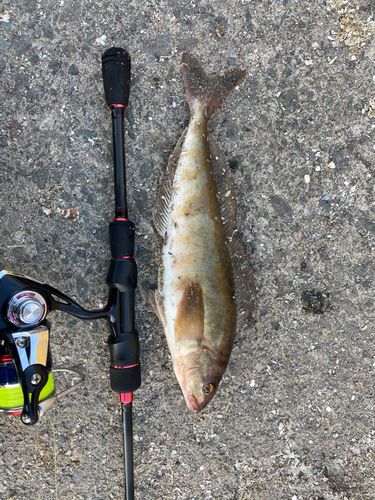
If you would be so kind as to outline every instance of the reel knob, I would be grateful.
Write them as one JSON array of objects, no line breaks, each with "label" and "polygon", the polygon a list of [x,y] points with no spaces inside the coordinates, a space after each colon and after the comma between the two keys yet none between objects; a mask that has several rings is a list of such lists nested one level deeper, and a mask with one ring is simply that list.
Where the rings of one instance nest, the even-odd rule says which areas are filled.
[{"label": "reel knob", "polygon": [[47,311],[47,305],[45,300],[39,293],[29,290],[25,290],[17,293],[10,299],[8,306],[7,317],[10,322],[16,326],[30,326],[38,324],[45,318]]}]

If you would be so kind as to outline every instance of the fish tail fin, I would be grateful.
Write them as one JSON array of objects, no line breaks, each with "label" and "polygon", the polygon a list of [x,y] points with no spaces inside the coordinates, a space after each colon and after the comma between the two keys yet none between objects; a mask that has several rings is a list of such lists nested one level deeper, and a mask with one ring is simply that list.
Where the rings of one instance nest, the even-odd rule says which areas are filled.
[{"label": "fish tail fin", "polygon": [[200,62],[195,56],[188,52],[183,52],[181,62],[182,73],[188,102],[191,111],[193,110],[197,99],[206,101],[207,105],[207,116],[208,118],[217,110],[227,97],[243,79],[246,74],[246,68],[233,68],[208,76]]}]

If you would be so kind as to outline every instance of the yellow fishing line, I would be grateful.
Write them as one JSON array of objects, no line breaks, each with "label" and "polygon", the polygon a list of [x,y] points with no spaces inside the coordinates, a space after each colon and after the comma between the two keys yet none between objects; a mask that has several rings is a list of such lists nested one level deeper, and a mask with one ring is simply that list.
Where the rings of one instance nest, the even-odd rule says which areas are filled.
[{"label": "yellow fishing line", "polygon": [[[0,388],[0,409],[4,409],[6,410],[10,409],[23,407],[23,395],[21,387],[22,386],[18,386],[6,388]],[[49,396],[53,392],[54,388],[54,383],[53,378],[50,372],[46,386],[42,389],[39,400],[41,401]]]}]

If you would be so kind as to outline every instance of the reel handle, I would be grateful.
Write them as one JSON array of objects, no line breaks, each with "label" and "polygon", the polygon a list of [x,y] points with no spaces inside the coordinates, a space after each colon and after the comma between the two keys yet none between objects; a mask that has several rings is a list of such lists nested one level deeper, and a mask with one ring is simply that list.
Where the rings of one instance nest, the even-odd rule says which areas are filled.
[{"label": "reel handle", "polygon": [[102,63],[103,79],[106,101],[109,107],[120,105],[126,108],[129,100],[131,67],[130,56],[124,49],[114,47],[107,50],[102,56]]},{"label": "reel handle", "polygon": [[47,382],[49,374],[45,366],[38,364],[29,366],[23,373],[21,385],[24,397],[24,404],[21,419],[24,424],[31,425],[37,423],[39,416],[39,400],[40,394]]}]

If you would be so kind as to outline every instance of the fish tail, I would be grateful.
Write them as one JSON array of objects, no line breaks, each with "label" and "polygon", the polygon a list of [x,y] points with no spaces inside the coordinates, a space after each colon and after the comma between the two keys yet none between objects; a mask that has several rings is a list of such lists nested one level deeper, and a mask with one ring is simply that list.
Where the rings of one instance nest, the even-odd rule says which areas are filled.
[{"label": "fish tail", "polygon": [[207,117],[209,118],[221,105],[234,88],[242,81],[246,74],[246,68],[233,68],[208,76],[205,71],[200,62],[195,56],[188,52],[183,52],[181,61],[181,65],[186,94],[189,106],[191,111],[193,110],[197,99],[206,102],[207,108]]}]

